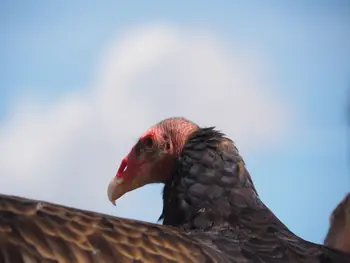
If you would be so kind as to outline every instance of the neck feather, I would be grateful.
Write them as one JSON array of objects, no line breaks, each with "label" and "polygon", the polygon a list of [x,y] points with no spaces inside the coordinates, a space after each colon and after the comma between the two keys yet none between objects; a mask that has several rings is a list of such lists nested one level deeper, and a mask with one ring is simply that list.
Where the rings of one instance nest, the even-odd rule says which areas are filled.
[{"label": "neck feather", "polygon": [[231,221],[236,219],[243,210],[252,208],[256,209],[263,206],[259,199],[252,182],[249,174],[245,167],[244,163],[232,141],[226,138],[223,134],[216,131],[212,128],[206,128],[204,129],[199,129],[193,133],[184,145],[181,153],[175,163],[173,171],[164,188],[163,195],[163,212],[160,219],[164,219],[163,224],[175,226],[182,226],[186,228],[205,228]]}]

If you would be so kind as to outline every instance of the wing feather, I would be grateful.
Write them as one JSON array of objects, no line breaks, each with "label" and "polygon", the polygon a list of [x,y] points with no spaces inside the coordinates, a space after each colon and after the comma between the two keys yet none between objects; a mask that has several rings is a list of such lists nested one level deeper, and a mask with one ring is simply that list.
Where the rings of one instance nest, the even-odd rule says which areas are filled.
[{"label": "wing feather", "polygon": [[134,262],[138,260],[144,262],[215,262],[215,251],[183,232],[174,228],[133,220],[123,219],[48,203],[10,196],[0,195],[0,262],[59,262],[63,263],[70,262],[123,262]]}]

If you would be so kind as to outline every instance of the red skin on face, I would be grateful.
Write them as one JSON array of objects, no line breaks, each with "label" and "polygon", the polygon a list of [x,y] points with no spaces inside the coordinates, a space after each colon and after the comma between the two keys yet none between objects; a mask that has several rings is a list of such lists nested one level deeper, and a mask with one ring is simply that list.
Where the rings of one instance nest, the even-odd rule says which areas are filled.
[{"label": "red skin on face", "polygon": [[131,191],[144,185],[152,183],[163,183],[169,178],[174,161],[180,154],[187,139],[193,132],[200,127],[182,118],[171,118],[162,121],[150,129],[144,134],[126,157],[122,161],[115,177],[111,182],[108,188],[108,193],[109,199],[113,202],[127,192]]}]

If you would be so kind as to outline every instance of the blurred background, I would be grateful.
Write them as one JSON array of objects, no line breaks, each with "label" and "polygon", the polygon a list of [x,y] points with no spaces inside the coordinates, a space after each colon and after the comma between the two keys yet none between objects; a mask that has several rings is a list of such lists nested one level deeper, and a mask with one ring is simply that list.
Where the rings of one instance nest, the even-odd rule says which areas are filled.
[{"label": "blurred background", "polygon": [[164,117],[183,116],[203,126],[216,126],[234,140],[239,148],[263,201],[293,232],[310,241],[322,242],[327,232],[330,213],[350,190],[348,109],[350,86],[350,1],[222,1],[64,1],[0,1],[0,166],[0,192],[59,203],[65,205],[156,223],[162,208],[161,185],[151,185],[125,195],[114,208],[107,198],[106,190],[121,161],[144,131]]}]

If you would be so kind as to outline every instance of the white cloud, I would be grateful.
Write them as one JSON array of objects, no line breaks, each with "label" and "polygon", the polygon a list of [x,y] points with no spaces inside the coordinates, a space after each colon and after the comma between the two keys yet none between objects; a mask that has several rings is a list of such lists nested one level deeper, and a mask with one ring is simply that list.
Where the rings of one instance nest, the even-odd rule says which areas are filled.
[{"label": "white cloud", "polygon": [[12,119],[2,125],[0,131],[0,147],[5,156],[0,157],[1,192],[52,201],[71,206],[146,220],[156,221],[161,209],[160,186],[151,186],[128,194],[118,202],[116,209],[109,204],[106,194],[107,184],[116,171],[117,166],[139,136],[150,126],[163,118],[182,115],[202,125],[215,125],[235,140],[242,152],[276,144],[285,136],[292,118],[288,106],[273,91],[274,83],[270,72],[265,71],[270,66],[267,61],[250,54],[251,50],[244,50],[226,46],[214,36],[207,32],[162,26],[150,26],[130,31],[111,45],[103,55],[95,79],[90,88],[79,93],[69,94],[51,106],[38,101],[20,101],[15,104]]}]

